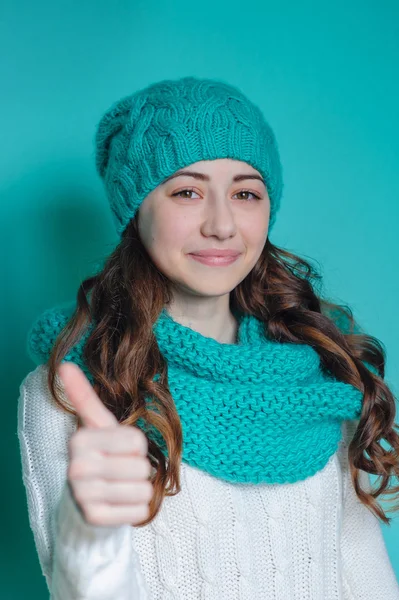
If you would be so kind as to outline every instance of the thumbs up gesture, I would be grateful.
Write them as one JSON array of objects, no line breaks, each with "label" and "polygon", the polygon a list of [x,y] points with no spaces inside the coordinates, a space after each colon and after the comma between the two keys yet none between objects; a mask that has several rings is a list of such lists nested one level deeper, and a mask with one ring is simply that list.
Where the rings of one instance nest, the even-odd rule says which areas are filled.
[{"label": "thumbs up gesture", "polygon": [[147,457],[148,442],[144,433],[137,427],[119,424],[116,418],[103,404],[83,372],[76,364],[67,362],[60,365],[57,372],[62,381],[68,399],[84,424],[71,437],[68,444],[69,458],[67,477],[72,494],[86,521],[91,524],[108,526],[126,524],[136,525],[149,517],[149,503],[153,495],[153,486],[149,479],[151,472],[151,463]]}]

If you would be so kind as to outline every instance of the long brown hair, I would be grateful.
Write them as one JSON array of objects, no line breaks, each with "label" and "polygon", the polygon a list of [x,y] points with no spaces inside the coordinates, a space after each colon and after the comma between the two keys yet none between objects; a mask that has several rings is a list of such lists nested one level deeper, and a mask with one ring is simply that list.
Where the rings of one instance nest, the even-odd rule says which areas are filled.
[{"label": "long brown hair", "polygon": [[[61,361],[79,340],[90,323],[95,324],[84,346],[83,359],[93,377],[93,387],[107,408],[125,425],[135,425],[140,418],[145,428],[152,425],[159,431],[167,447],[168,457],[164,455],[156,441],[148,437],[148,457],[153,468],[151,479],[154,490],[149,517],[137,526],[143,526],[152,521],[160,509],[164,496],[173,496],[181,491],[179,470],[182,454],[182,426],[168,386],[167,365],[160,352],[152,327],[162,309],[172,298],[170,281],[154,265],[139,237],[136,216],[125,229],[121,241],[97,274],[84,280],[78,289],[76,310],[58,336],[48,361],[48,383],[56,403],[66,411],[76,415],[73,409],[65,403],[60,391],[57,369]],[[312,345],[320,356],[322,366],[328,369],[338,380],[352,384],[364,394],[363,406],[357,429],[347,450],[352,480],[357,496],[387,525],[391,521],[375,499],[383,493],[390,495],[399,492],[399,486],[388,488],[390,478],[399,475],[399,437],[395,430],[395,398],[384,381],[386,351],[379,340],[360,331],[348,306],[335,304],[321,298],[321,276],[311,264],[295,255],[274,245],[267,239],[262,253],[250,274],[230,293],[230,307],[264,320],[266,333],[276,341]],[[359,469],[383,478],[378,489],[368,493],[359,486]],[[393,449],[386,451],[380,443],[384,438]],[[364,361],[375,368],[376,374],[364,365]]]}]

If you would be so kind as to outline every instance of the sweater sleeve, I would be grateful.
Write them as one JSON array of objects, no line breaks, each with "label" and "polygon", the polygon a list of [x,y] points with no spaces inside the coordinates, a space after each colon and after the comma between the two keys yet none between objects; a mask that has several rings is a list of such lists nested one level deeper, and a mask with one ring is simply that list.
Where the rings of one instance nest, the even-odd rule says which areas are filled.
[{"label": "sweater sleeve", "polygon": [[[399,584],[391,563],[384,540],[379,519],[358,499],[351,479],[347,452],[350,441],[359,421],[349,421],[344,423],[343,443],[341,449],[341,460],[343,479],[343,516],[341,538],[342,577],[344,600],[399,600]],[[360,480],[362,489],[371,491],[371,483],[368,472],[360,471]]]},{"label": "sweater sleeve", "polygon": [[68,453],[68,440],[76,429],[76,417],[64,411],[54,403],[47,382],[47,365],[40,365],[28,374],[20,385],[18,404],[18,430],[22,467],[22,476],[27,498],[29,520],[42,572],[45,577],[51,600],[147,600],[148,592],[141,571],[137,553],[133,545],[131,525],[105,527],[92,525],[86,522],[72,496],[67,479]]}]

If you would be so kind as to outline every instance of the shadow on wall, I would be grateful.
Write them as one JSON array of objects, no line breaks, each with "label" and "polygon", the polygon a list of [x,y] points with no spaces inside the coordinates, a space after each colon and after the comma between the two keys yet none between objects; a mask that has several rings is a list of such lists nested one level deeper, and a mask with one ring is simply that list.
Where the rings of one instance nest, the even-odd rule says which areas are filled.
[{"label": "shadow on wall", "polygon": [[[11,208],[4,221],[4,246],[7,250],[3,280],[7,287],[2,299],[3,307],[2,342],[3,422],[3,433],[0,439],[0,452],[4,458],[2,472],[5,493],[0,495],[0,511],[8,517],[3,519],[0,547],[1,560],[1,600],[42,599],[48,597],[46,582],[42,574],[28,518],[25,488],[23,484],[17,428],[17,402],[21,380],[36,367],[26,354],[26,336],[31,323],[44,309],[73,299],[82,280],[93,272],[97,263],[110,254],[118,242],[102,187],[97,191],[94,185],[85,184],[86,174],[64,170],[62,180],[57,176],[55,167],[52,174],[47,173],[50,168],[48,163],[42,169],[19,178],[8,187],[3,200]],[[25,196],[27,188],[31,190],[31,202],[18,209],[19,199]],[[80,185],[71,186],[70,181],[77,181]]]}]

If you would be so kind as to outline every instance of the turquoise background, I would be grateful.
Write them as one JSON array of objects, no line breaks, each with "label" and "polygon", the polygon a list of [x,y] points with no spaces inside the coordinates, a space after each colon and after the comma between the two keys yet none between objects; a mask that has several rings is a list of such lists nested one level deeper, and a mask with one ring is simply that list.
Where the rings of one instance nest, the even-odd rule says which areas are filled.
[{"label": "turquoise background", "polygon": [[[19,382],[34,366],[24,352],[27,327],[41,310],[72,298],[81,280],[90,274],[95,261],[111,252],[117,241],[102,185],[95,171],[93,143],[95,127],[102,113],[117,99],[156,80],[190,74],[219,77],[237,85],[262,108],[277,136],[284,169],[285,191],[271,241],[319,263],[325,278],[325,289],[336,301],[349,303],[363,327],[384,342],[388,354],[387,379],[397,395],[399,384],[398,302],[399,216],[399,4],[393,1],[337,0],[333,3],[312,1],[270,2],[204,1],[200,3],[143,1],[30,2],[2,1],[0,24],[2,133],[0,194],[3,291],[1,295],[2,333],[3,431],[1,447],[3,477],[1,555],[1,600],[48,598],[29,527],[16,430],[16,411]],[[392,563],[399,578],[399,518],[382,529]]]}]

